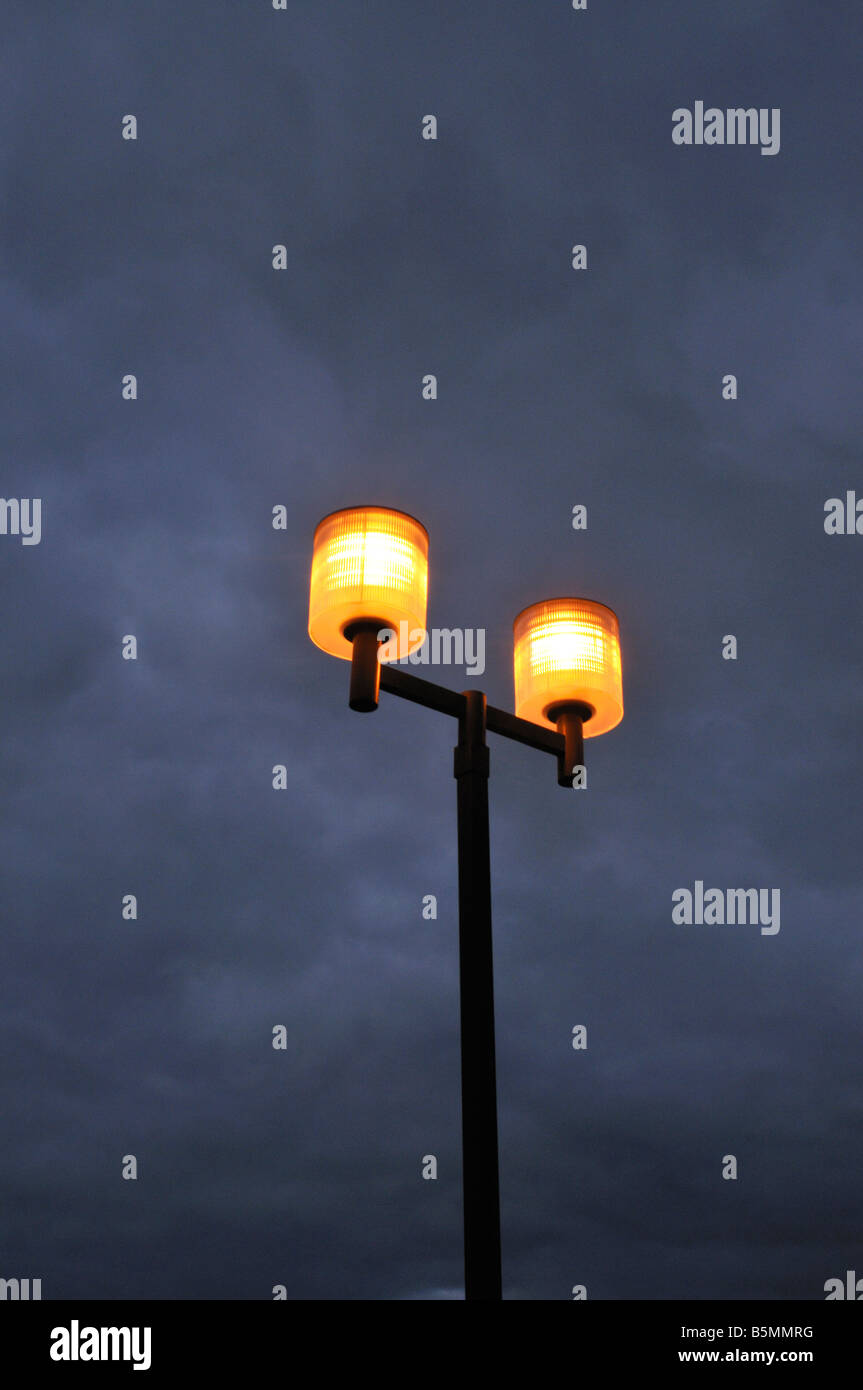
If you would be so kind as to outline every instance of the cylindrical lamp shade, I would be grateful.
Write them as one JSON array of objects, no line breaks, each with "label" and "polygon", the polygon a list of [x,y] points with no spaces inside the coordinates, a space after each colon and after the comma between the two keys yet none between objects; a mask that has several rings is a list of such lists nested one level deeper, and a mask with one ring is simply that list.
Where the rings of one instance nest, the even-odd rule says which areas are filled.
[{"label": "cylindrical lamp shade", "polygon": [[611,608],[587,599],[565,598],[539,602],[523,610],[514,621],[514,666],[516,715],[541,725],[556,726],[547,713],[568,704],[583,703],[593,708],[593,716],[584,722],[584,738],[596,736],[613,728],[623,717],[622,679],[618,620]]},{"label": "cylindrical lamp shade", "polygon": [[315,530],[310,590],[309,635],[315,644],[334,656],[351,659],[352,645],[344,630],[359,622],[373,622],[396,633],[388,649],[389,660],[399,658],[420,647],[425,638],[428,567],[428,535],[422,524],[403,512],[379,507],[353,507],[326,516]]}]

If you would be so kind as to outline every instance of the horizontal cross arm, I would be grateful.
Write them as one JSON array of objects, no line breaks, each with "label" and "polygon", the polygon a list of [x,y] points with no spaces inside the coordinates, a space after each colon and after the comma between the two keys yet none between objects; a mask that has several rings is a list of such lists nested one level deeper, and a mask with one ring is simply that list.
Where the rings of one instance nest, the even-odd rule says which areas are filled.
[{"label": "horizontal cross arm", "polygon": [[565,748],[564,737],[555,730],[521,718],[492,706],[488,706],[486,713],[488,730],[513,740],[559,757],[563,755]]},{"label": "horizontal cross arm", "polygon": [[465,699],[463,695],[423,679],[387,663],[380,663],[380,685],[382,689],[413,702],[457,718],[463,718],[465,711]]}]

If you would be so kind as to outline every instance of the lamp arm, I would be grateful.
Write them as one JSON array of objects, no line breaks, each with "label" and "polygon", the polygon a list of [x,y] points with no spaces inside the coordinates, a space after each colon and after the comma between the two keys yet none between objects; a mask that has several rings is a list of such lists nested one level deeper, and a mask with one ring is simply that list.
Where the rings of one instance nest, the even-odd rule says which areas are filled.
[{"label": "lamp arm", "polygon": [[[486,708],[486,727],[488,731],[543,752],[550,754],[558,759],[558,780],[560,785],[572,787],[572,766],[567,765],[567,755],[575,751],[571,729],[567,731],[569,735],[542,726],[488,704]],[[464,721],[467,713],[467,696],[414,675],[391,664],[378,662],[380,690]],[[355,640],[355,656],[358,663],[368,663],[368,651],[359,651]]]}]

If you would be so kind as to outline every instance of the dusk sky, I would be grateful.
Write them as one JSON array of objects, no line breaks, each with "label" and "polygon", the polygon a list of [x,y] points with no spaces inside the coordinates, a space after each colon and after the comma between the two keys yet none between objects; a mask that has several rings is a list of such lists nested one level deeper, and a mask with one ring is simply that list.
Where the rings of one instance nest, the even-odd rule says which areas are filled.
[{"label": "dusk sky", "polygon": [[[445,665],[409,670],[513,709],[512,620],[528,603],[570,593],[607,603],[620,617],[626,717],[616,730],[587,742],[588,790],[562,791],[551,758],[489,735],[504,1298],[515,1300],[620,1299],[823,1299],[825,1281],[863,1267],[861,1005],[863,535],[825,532],[825,503],[863,489],[863,153],[859,133],[861,8],[850,0],[588,0],[427,0],[189,0],[43,2],[5,15],[2,51],[2,498],[42,500],[40,542],[0,533],[3,596],[0,1003],[0,1277],[41,1278],[43,1299],[251,1299],[420,1300],[463,1297],[454,720],[385,695],[371,716],[348,710],[348,667],[313,646],[306,629],[314,525],[335,508],[375,502],[416,515],[430,532],[428,625],[486,631],[485,673]],[[672,894],[696,885],[780,891],[781,928],[674,923]],[[672,115],[695,106],[781,111],[781,147],[674,144]],[[438,1179],[422,1179],[423,1155],[437,1156]]]}]

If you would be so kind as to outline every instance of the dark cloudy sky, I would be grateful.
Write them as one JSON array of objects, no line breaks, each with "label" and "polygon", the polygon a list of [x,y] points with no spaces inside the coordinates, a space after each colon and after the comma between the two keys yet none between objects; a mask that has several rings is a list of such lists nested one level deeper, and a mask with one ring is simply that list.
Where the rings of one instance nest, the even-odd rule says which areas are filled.
[{"label": "dark cloudy sky", "polygon": [[[488,630],[487,671],[480,682],[451,667],[430,674],[512,708],[511,619],[528,602],[581,593],[611,604],[622,620],[626,716],[618,730],[588,744],[589,791],[560,791],[551,759],[494,738],[491,792],[505,1297],[512,1299],[623,1298],[820,1299],[825,1280],[863,1266],[861,1044],[861,537],[824,535],[824,501],[862,487],[860,13],[855,0],[595,0],[580,14],[565,0],[287,0],[188,0],[44,2],[5,15],[2,60],[2,496],[42,498],[42,543],[2,535],[0,1276],[42,1278],[43,1297],[271,1299],[426,1299],[462,1296],[453,722],[386,696],[373,717],[347,710],[347,667],[314,648],[305,629],[313,525],[333,508],[373,500],[417,514],[431,532],[429,624]],[[781,109],[781,150],[675,147],[671,111],[695,103]],[[673,925],[671,894],[694,884],[781,889],[781,931]],[[588,245],[588,271],[570,269],[572,244]],[[421,400],[421,376],[438,375],[439,400]],[[138,375],[139,400],[121,400],[123,374]],[[588,506],[588,531],[571,530],[573,504]],[[437,143],[419,138],[426,113],[439,119]],[[738,375],[739,400],[722,401],[724,374]],[[139,921],[120,918],[126,893],[138,895]],[[721,659],[723,635],[737,635],[739,660]],[[588,1051],[569,1045],[576,1023],[588,1025]],[[287,765],[288,790],[271,789],[273,765]],[[138,141],[120,138],[125,114],[138,117]],[[138,1181],[120,1177],[125,1154],[138,1157]],[[288,270],[272,270],[273,245],[288,247]],[[436,1183],[420,1178],[427,1153],[440,1162]],[[288,1051],[272,1050],[274,1025],[288,1027]],[[128,633],[140,644],[137,663],[120,659]],[[738,1158],[738,1181],[720,1177],[725,1154]],[[438,920],[420,916],[427,893],[438,895]],[[287,531],[271,528],[274,505],[288,507]]]}]

